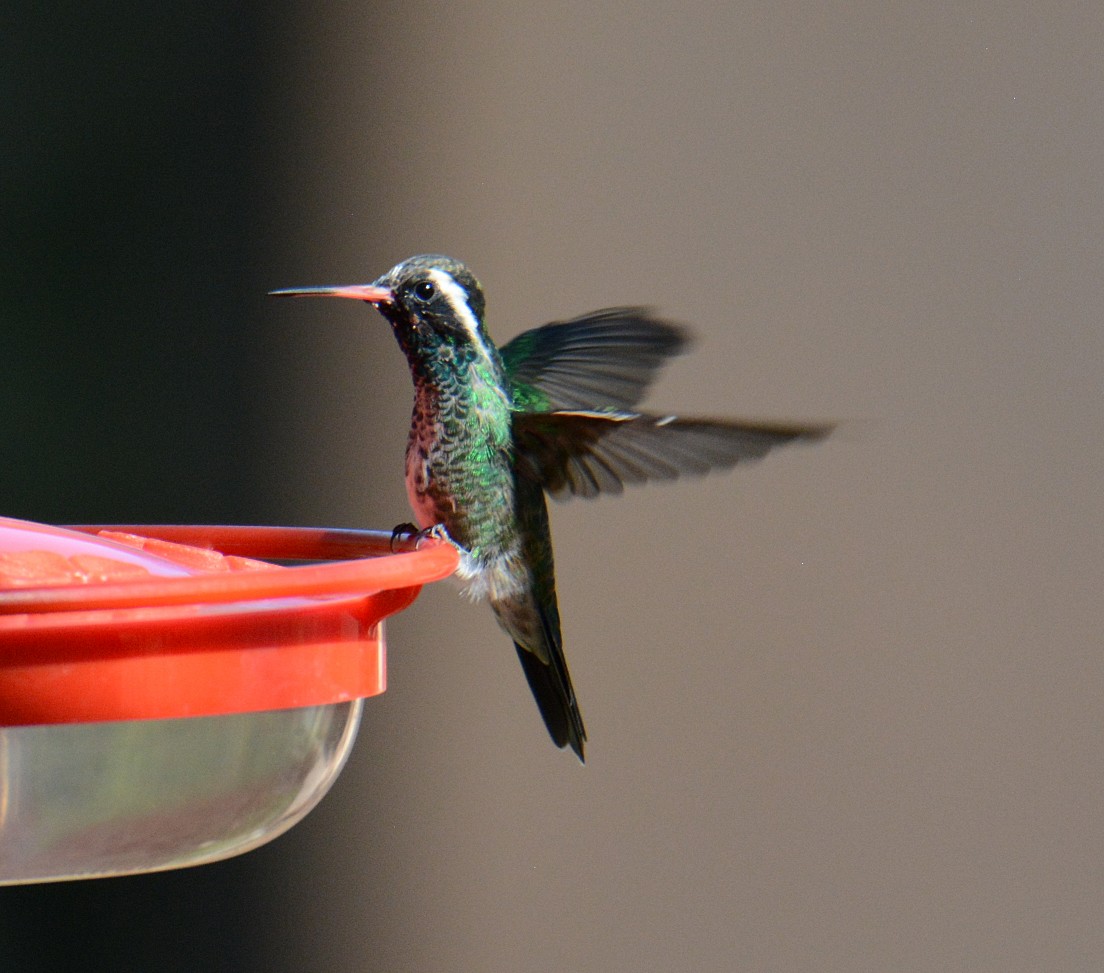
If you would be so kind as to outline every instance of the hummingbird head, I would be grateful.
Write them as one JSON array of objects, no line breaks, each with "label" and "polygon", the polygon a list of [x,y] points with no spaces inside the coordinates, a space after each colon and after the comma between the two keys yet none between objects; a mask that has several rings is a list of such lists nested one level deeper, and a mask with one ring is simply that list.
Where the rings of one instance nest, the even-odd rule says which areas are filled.
[{"label": "hummingbird head", "polygon": [[481,285],[463,263],[444,255],[418,255],[403,261],[369,285],[291,289],[270,292],[278,296],[327,296],[362,300],[375,305],[389,322],[412,368],[418,373],[443,361],[458,361],[476,356],[495,357],[494,347],[483,329],[485,301]]}]

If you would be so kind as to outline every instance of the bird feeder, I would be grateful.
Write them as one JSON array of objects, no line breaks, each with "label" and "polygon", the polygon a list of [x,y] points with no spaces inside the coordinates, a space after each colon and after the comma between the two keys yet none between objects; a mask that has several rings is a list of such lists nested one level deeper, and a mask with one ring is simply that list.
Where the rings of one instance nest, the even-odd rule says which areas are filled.
[{"label": "bird feeder", "polygon": [[[60,528],[0,518],[0,885],[146,872],[211,862],[250,850],[288,829],[317,804],[338,775],[355,739],[363,700],[385,690],[386,667],[383,619],[410,605],[423,584],[447,577],[457,566],[457,551],[446,542],[392,543],[390,533],[305,528],[141,526]],[[331,562],[279,566],[272,560]]]}]

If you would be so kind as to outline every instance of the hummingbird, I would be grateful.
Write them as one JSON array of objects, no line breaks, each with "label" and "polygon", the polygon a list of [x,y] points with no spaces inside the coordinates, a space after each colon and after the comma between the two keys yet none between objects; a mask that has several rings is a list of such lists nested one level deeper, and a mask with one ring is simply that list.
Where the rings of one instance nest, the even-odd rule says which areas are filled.
[{"label": "hummingbird", "polygon": [[499,624],[512,639],[525,676],[551,738],[560,749],[569,745],[582,763],[587,735],[563,650],[546,495],[559,499],[621,493],[624,485],[702,474],[760,458],[781,444],[823,439],[833,428],[827,424],[793,424],[655,415],[634,410],[661,366],[688,345],[685,330],[638,307],[609,308],[525,331],[499,348],[486,332],[484,289],[465,264],[444,255],[418,255],[403,261],[370,284],[286,289],[269,292],[274,296],[347,298],[372,303],[387,320],[408,363],[414,386],[414,406],[405,459],[405,485],[417,525],[425,533],[443,533],[460,551],[458,574],[472,600],[487,600]]}]

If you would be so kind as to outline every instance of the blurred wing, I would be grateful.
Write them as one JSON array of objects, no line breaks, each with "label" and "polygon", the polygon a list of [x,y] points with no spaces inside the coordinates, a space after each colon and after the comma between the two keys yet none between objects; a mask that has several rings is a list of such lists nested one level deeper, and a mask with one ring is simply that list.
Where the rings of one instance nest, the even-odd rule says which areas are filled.
[{"label": "blurred wing", "polygon": [[684,329],[652,317],[645,308],[615,308],[595,312],[566,322],[552,323],[520,334],[500,349],[512,390],[515,410],[526,412],[544,412],[580,409],[627,409],[638,403],[663,362],[684,350],[689,341]]},{"label": "blurred wing", "polygon": [[830,425],[794,425],[654,416],[645,414],[565,411],[550,413],[514,414],[514,428],[519,474],[540,483],[557,500],[571,495],[590,498],[602,493],[621,494],[624,485],[702,474],[764,457],[773,448],[792,442],[821,440],[832,430]]}]

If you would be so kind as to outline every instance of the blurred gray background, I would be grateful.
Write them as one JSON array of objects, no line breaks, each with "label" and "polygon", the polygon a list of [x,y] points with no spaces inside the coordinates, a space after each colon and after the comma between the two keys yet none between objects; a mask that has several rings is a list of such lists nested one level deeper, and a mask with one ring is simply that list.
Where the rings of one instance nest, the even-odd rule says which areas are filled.
[{"label": "blurred gray background", "polygon": [[489,292],[489,328],[501,341],[534,324],[617,303],[648,304],[694,327],[700,342],[662,377],[650,404],[689,413],[846,420],[836,438],[728,475],[553,508],[565,641],[591,738],[586,767],[548,743],[509,645],[489,615],[438,584],[390,626],[390,691],[370,703],[354,756],[329,797],[294,831],[244,858],[177,874],[0,890],[0,968],[7,970],[509,971],[1098,970],[1104,962],[1104,629],[1101,495],[1104,352],[1104,11],[1098,4],[664,3],[210,3],[172,10],[129,0],[105,10],[17,3],[5,28],[0,373],[1,513],[48,521],[219,521],[388,527],[408,518],[401,469],[411,394],[407,369],[382,318],[357,304],[266,301],[270,287],[368,281],[408,254],[440,250],[469,262]]}]

